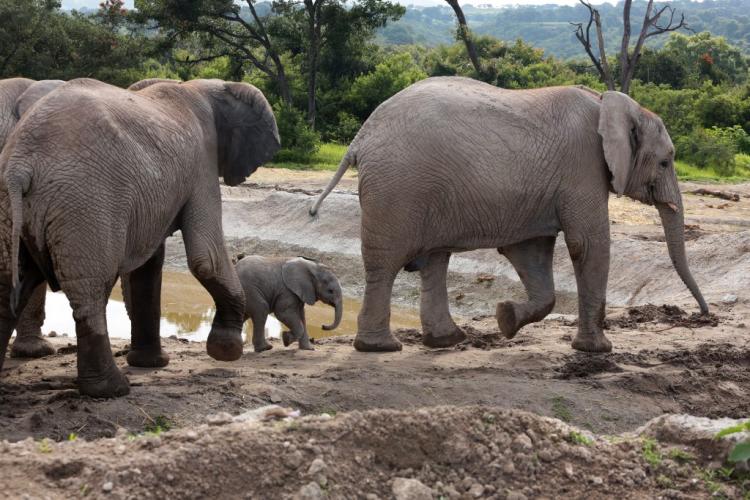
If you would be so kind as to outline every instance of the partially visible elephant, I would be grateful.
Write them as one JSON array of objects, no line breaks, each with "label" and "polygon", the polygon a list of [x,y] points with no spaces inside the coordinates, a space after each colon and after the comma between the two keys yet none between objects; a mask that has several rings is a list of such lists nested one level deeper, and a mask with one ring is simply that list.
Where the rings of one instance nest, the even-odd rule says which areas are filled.
[{"label": "partially visible elephant", "polygon": [[578,332],[571,345],[577,350],[608,353],[612,346],[603,333],[610,246],[608,199],[610,191],[658,207],[672,263],[705,314],[709,310],[690,272],[685,254],[683,207],[674,166],[674,146],[661,119],[620,92],[599,93],[580,87],[557,87],[528,90],[506,90],[466,78],[440,77],[417,82],[380,105],[366,121],[345,154],[337,173],[310,210],[313,215],[350,165],[358,165],[362,224],[361,235],[366,284],[363,306],[359,315],[355,348],[362,351],[394,351],[402,348],[389,329],[391,291],[395,276],[402,267],[421,271],[421,318],[425,345],[435,347],[450,346],[466,338],[450,317],[446,287],[446,274],[451,253],[481,248],[497,248],[514,266],[528,293],[527,303],[499,302],[496,315],[501,333],[512,338],[523,325],[543,319],[552,309],[555,301],[552,266],[555,237],[563,230],[577,279],[579,310]]},{"label": "partially visible elephant", "polygon": [[268,316],[271,312],[279,321],[290,329],[290,333],[284,332],[283,339],[285,347],[297,340],[300,349],[313,349],[307,332],[304,308],[305,304],[314,305],[318,300],[335,308],[334,322],[330,325],[322,325],[323,330],[334,330],[340,323],[343,311],[342,291],[337,278],[328,267],[315,261],[301,257],[291,259],[256,256],[246,256],[237,262],[235,267],[245,295],[245,319],[251,318],[253,323],[253,343],[255,352],[261,352],[273,348],[266,340],[264,327]]},{"label": "partially visible elephant", "polygon": [[[39,100],[64,83],[62,80],[48,80],[36,81],[24,78],[13,78],[0,81],[0,152],[18,122],[29,109]],[[18,358],[37,358],[55,353],[55,349],[42,335],[41,328],[45,319],[45,309],[47,286],[44,282],[36,288],[31,295],[25,309],[19,318],[16,327],[17,334],[10,351],[10,356]],[[131,85],[128,90],[138,91],[157,83],[180,83],[176,80],[153,78],[139,81]],[[123,285],[127,287],[128,280],[124,277],[122,281]],[[133,358],[133,364],[137,363],[137,359]],[[130,303],[125,300],[126,306]]]},{"label": "partially visible elephant", "polygon": [[138,358],[138,366],[163,366],[165,357],[159,337],[161,271],[166,237],[181,229],[190,270],[216,301],[216,312],[206,351],[217,360],[237,360],[242,354],[241,330],[244,318],[244,294],[224,245],[218,176],[228,185],[238,185],[279,148],[280,140],[272,109],[261,92],[250,84],[201,79],[180,84],[157,83],[135,93],[89,79],[76,79],[57,88],[54,98],[39,102],[15,129],[1,155],[0,211],[0,356],[4,355],[18,313],[22,313],[32,290],[45,280],[54,291],[61,289],[69,300],[76,324],[79,391],[93,397],[113,397],[129,393],[129,382],[114,363],[107,334],[105,307],[117,276],[127,276],[129,283],[124,289],[133,325],[130,358]]},{"label": "partially visible elephant", "polygon": [[[50,80],[36,81],[24,78],[0,79],[0,150],[1,152],[8,138],[23,115],[39,100],[64,83],[60,80]],[[19,318],[16,327],[17,335],[10,352],[11,357],[32,358],[42,357],[54,353],[55,349],[48,341],[43,338],[41,330],[45,317],[44,313],[46,290],[46,283],[42,283],[34,290],[24,311]]]}]

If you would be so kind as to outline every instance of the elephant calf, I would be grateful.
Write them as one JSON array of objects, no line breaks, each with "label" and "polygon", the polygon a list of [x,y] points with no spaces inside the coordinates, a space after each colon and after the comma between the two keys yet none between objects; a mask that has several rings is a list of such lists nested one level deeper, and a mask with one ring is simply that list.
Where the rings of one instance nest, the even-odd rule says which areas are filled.
[{"label": "elephant calf", "polygon": [[241,259],[236,265],[236,271],[245,294],[245,320],[251,318],[253,322],[253,343],[255,352],[261,352],[273,348],[266,340],[264,328],[267,317],[271,313],[292,332],[283,334],[284,346],[298,340],[300,349],[313,350],[307,331],[304,312],[304,304],[312,305],[319,300],[335,308],[334,324],[321,326],[325,330],[334,330],[341,322],[343,305],[341,288],[337,278],[329,268],[312,260],[301,257],[290,259],[248,256]]}]

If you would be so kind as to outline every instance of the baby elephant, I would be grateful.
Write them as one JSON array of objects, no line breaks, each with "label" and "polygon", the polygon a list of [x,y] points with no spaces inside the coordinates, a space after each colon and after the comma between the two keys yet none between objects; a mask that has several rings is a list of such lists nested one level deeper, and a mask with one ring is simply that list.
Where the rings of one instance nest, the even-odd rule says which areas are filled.
[{"label": "baby elephant", "polygon": [[312,260],[301,257],[290,259],[255,256],[246,256],[237,262],[236,271],[243,288],[245,296],[245,320],[251,318],[253,322],[253,343],[255,352],[261,352],[273,348],[266,340],[264,328],[268,314],[273,313],[280,322],[290,329],[290,333],[283,333],[284,346],[298,340],[300,349],[313,349],[306,327],[304,308],[305,304],[312,305],[319,300],[335,308],[335,318],[332,325],[322,325],[323,330],[334,330],[339,324],[342,317],[342,293],[338,280],[329,268]]}]

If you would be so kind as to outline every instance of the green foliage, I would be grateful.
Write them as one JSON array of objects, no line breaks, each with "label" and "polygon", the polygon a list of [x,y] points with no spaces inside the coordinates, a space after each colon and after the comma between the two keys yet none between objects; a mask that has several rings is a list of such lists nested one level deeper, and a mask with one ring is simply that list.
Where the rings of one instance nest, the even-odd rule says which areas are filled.
[{"label": "green foliage", "polygon": [[304,158],[304,162],[284,161],[283,162],[274,160],[270,166],[295,170],[311,170],[334,171],[338,168],[339,164],[347,149],[345,145],[330,143],[322,143],[316,153],[309,157]]},{"label": "green foliage", "polygon": [[734,175],[736,165],[734,159],[737,152],[737,146],[719,129],[708,129],[698,128],[686,136],[678,137],[675,143],[678,158],[702,168],[711,168],[724,177]]},{"label": "green foliage", "polygon": [[593,444],[593,440],[592,440],[583,434],[579,432],[575,431],[571,431],[566,437],[568,441],[574,444],[586,446],[590,446]]},{"label": "green foliage", "polygon": [[337,123],[328,130],[327,137],[328,139],[341,144],[349,143],[355,136],[362,124],[358,118],[345,111],[340,111],[337,116]]},{"label": "green foliage", "polygon": [[696,458],[693,454],[678,448],[671,448],[668,453],[668,457],[673,460],[682,463],[686,463],[694,461]]},{"label": "green foliage", "polygon": [[52,452],[52,448],[50,440],[48,438],[44,438],[38,442],[37,445],[38,451],[41,453],[48,454]]},{"label": "green foliage", "polygon": [[278,102],[274,107],[274,111],[281,139],[281,148],[274,157],[274,162],[289,162],[306,163],[319,148],[320,138],[317,132],[310,128],[302,112],[291,106]]},{"label": "green foliage", "polygon": [[663,455],[659,449],[656,441],[652,439],[644,439],[642,446],[642,455],[645,461],[653,468],[657,468],[662,463],[663,459]]},{"label": "green foliage", "polygon": [[555,396],[552,401],[552,413],[554,417],[559,419],[565,422],[570,422],[572,419],[572,413],[570,409],[570,402],[566,399],[560,396]]},{"label": "green foliage", "polygon": [[375,66],[374,71],[356,78],[352,84],[346,99],[350,104],[355,115],[363,120],[381,103],[401,90],[427,76],[424,71],[417,66],[412,56],[408,53],[396,53]]},{"label": "green foliage", "polygon": [[159,415],[154,418],[151,422],[144,427],[144,433],[148,435],[158,435],[169,430],[173,427],[173,424],[169,418],[163,415]]},{"label": "green foliage", "polygon": [[[728,456],[728,460],[733,463],[750,460],[750,439],[745,439],[735,445]],[[734,434],[746,432],[750,432],[750,420],[738,424],[724,429],[717,433],[715,437],[718,439],[727,436]]]}]

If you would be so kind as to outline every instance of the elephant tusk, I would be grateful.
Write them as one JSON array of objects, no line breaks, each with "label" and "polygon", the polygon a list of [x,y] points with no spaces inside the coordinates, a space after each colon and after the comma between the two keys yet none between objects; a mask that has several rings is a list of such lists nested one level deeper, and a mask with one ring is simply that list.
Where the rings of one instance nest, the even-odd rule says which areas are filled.
[{"label": "elephant tusk", "polygon": [[674,213],[679,213],[679,208],[673,203],[667,203],[668,207],[673,210]]}]

